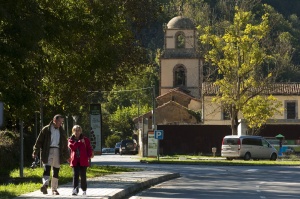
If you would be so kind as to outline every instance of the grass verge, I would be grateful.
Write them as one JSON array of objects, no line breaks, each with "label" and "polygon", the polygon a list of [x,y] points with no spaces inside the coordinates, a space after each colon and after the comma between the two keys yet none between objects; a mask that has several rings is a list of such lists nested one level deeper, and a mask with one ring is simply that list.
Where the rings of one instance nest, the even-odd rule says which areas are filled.
[{"label": "grass verge", "polygon": [[[24,177],[20,178],[20,169],[15,170],[10,173],[10,178],[4,183],[0,184],[0,193],[1,199],[11,199],[20,195],[38,190],[40,189],[42,180],[43,168],[38,168],[34,169],[28,168],[24,168],[23,172],[23,176]],[[93,165],[87,169],[87,177],[90,178],[111,174],[122,172],[136,171],[136,169],[119,167],[109,166],[101,166]],[[59,180],[59,185],[68,183],[72,181],[72,168],[66,164],[62,164],[59,174],[60,175]]]}]

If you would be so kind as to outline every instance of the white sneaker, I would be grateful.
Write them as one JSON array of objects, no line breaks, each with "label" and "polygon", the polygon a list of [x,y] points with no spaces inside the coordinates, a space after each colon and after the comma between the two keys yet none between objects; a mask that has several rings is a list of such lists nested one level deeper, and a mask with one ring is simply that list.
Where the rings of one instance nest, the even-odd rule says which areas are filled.
[{"label": "white sneaker", "polygon": [[78,194],[76,189],[73,189],[72,194],[74,196],[76,196]]},{"label": "white sneaker", "polygon": [[86,195],[86,190],[85,192],[84,190],[82,195]]}]

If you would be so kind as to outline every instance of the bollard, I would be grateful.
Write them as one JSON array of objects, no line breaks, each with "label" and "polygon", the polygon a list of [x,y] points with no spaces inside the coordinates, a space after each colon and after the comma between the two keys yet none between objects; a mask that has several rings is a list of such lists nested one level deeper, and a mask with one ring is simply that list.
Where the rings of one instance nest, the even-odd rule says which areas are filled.
[{"label": "bollard", "polygon": [[212,149],[213,157],[215,157],[215,152],[216,154],[217,149],[218,148],[214,147]]}]

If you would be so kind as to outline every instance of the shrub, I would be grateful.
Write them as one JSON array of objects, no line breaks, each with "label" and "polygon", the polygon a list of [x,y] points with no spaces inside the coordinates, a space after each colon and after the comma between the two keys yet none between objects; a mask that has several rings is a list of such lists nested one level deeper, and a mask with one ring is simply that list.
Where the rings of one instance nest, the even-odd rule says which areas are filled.
[{"label": "shrub", "polygon": [[0,176],[3,177],[7,176],[11,170],[18,167],[18,160],[21,159],[17,156],[20,154],[19,141],[20,140],[18,135],[14,132],[10,131],[0,131]]}]

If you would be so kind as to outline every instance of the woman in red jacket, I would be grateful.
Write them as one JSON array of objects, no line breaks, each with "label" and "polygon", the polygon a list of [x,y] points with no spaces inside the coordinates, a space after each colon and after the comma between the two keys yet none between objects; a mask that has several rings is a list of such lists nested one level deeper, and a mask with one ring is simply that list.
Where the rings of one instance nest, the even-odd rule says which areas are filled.
[{"label": "woman in red jacket", "polygon": [[82,192],[83,190],[83,195],[86,195],[87,185],[86,172],[89,165],[89,160],[93,155],[93,151],[90,142],[90,140],[86,137],[82,135],[82,129],[79,125],[75,125],[72,129],[72,135],[68,140],[68,146],[70,149],[70,166],[72,167],[73,173],[73,188],[72,195],[77,195],[79,191],[79,177],[80,175],[81,183],[80,181]]}]

